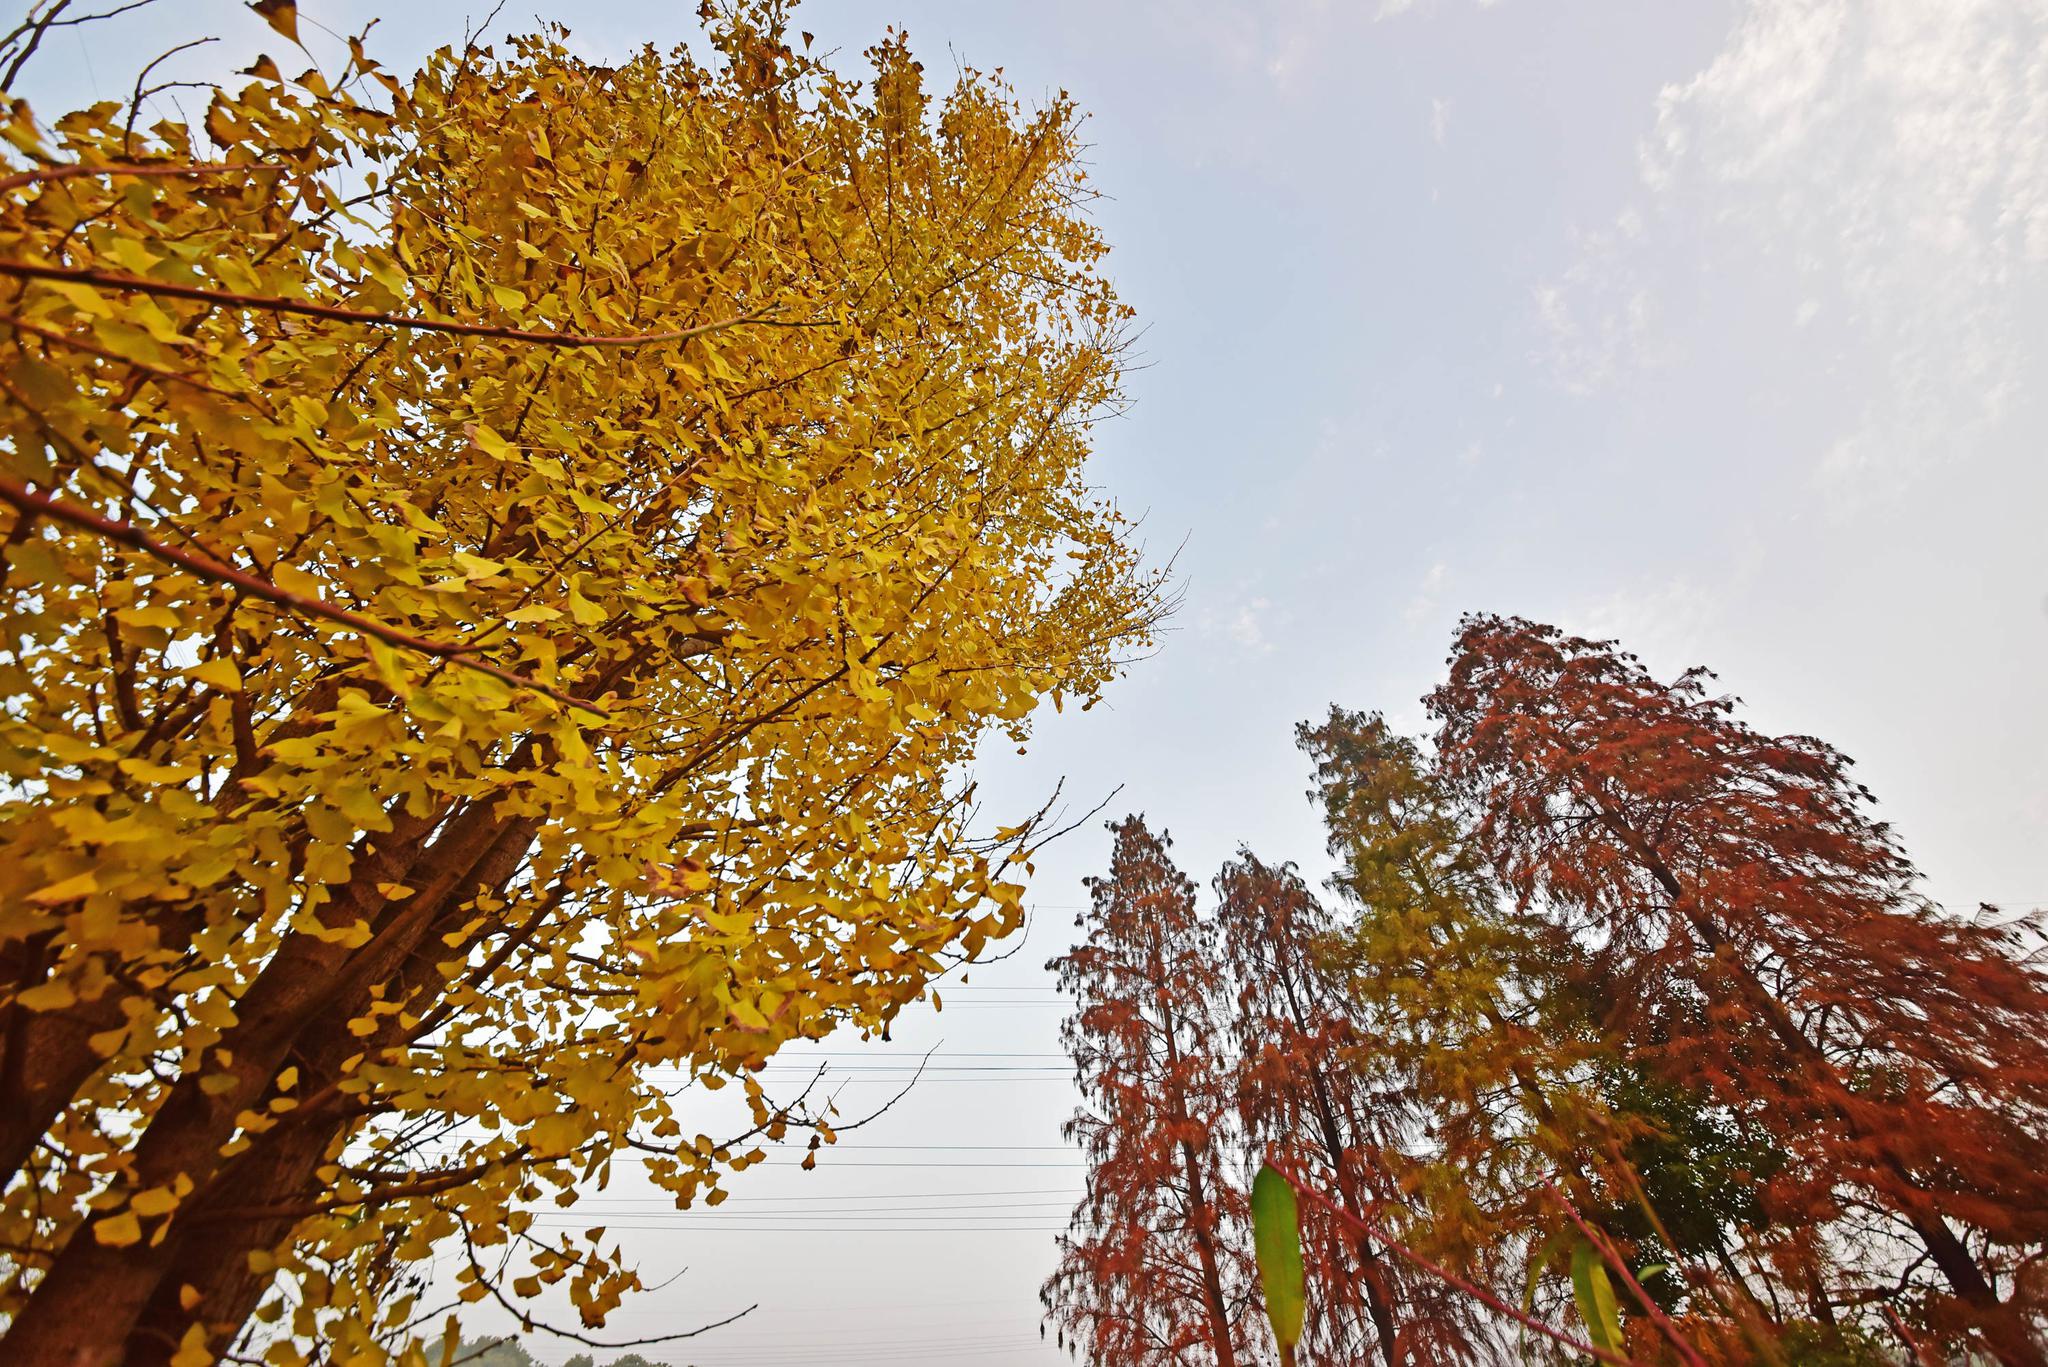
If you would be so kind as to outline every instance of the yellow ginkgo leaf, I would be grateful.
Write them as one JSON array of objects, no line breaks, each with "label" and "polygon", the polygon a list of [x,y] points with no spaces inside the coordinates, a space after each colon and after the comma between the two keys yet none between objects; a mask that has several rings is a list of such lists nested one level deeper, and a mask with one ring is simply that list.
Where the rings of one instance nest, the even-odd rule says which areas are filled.
[{"label": "yellow ginkgo leaf", "polygon": [[123,1210],[97,1222],[93,1228],[94,1238],[99,1244],[117,1247],[127,1247],[139,1242],[142,1237],[142,1229],[136,1213],[131,1210]]},{"label": "yellow ginkgo leaf", "polygon": [[30,894],[28,900],[34,903],[48,905],[72,901],[89,895],[100,889],[96,873],[88,870],[46,886]]}]

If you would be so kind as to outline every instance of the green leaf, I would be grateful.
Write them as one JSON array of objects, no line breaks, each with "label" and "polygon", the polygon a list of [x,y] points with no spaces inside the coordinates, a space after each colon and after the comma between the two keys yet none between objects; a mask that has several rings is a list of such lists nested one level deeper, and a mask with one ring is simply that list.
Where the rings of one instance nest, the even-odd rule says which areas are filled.
[{"label": "green leaf", "polygon": [[1624,1344],[1616,1298],[1606,1268],[1590,1242],[1582,1239],[1572,1249],[1572,1277],[1576,1302],[1587,1327],[1589,1341],[1595,1346],[1618,1355],[1622,1353]]},{"label": "green leaf", "polygon": [[1255,1251],[1267,1310],[1284,1364],[1292,1364],[1304,1317],[1305,1278],[1296,1195],[1289,1183],[1270,1166],[1262,1166],[1252,1185],[1251,1202]]}]

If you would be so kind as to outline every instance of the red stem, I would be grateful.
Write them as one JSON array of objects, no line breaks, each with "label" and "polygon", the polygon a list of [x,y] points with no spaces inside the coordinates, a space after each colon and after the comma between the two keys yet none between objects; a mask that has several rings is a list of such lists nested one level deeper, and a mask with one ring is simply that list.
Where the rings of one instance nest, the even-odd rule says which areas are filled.
[{"label": "red stem", "polygon": [[160,281],[127,273],[0,260],[0,276],[79,283],[111,290],[127,291],[248,309],[411,330],[493,338],[557,346],[632,346],[681,341],[738,326],[767,321],[762,312],[677,330],[642,334],[584,334],[532,330],[361,310],[273,296],[244,294]]},{"label": "red stem", "polygon": [[34,169],[0,178],[0,194],[34,184],[48,184],[85,176],[174,177],[233,173],[283,173],[290,169],[279,165],[219,163],[187,163],[167,165],[114,164],[93,166],[71,165]]},{"label": "red stem", "polygon": [[1287,1166],[1268,1157],[1268,1163],[1303,1199],[1342,1223],[1372,1238],[1399,1256],[1492,1309],[1570,1349],[1620,1367],[1633,1367],[1631,1360],[1572,1337],[1511,1306],[1492,1293],[1466,1280],[1408,1248],[1381,1228],[1340,1208],[1303,1181]]},{"label": "red stem", "polygon": [[1618,1252],[1603,1234],[1585,1221],[1567,1195],[1548,1177],[1542,1183],[1564,1208],[1573,1222],[1606,1264],[1619,1275],[1655,1325],[1690,1367],[1705,1367],[1704,1359],[1642,1287]]},{"label": "red stem", "polygon": [[1901,1317],[1890,1304],[1881,1304],[1880,1308],[1895,1330],[1914,1355],[1915,1360],[1925,1367],[1940,1367],[1940,1360],[1912,1334]]}]

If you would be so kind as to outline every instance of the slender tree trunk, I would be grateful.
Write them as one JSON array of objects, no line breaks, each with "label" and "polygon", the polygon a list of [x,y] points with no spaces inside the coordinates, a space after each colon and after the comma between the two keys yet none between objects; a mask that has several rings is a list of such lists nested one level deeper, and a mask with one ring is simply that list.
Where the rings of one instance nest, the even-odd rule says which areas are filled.
[{"label": "slender tree trunk", "polygon": [[1236,1361],[1230,1322],[1224,1298],[1214,1240],[1214,1212],[1208,1201],[1199,1166],[1199,1156],[1191,1142],[1183,1141],[1181,1146],[1190,1195],[1190,1220],[1194,1233],[1206,1306],[1218,1367],[1235,1367]]},{"label": "slender tree trunk", "polygon": [[[1209,1320],[1217,1367],[1236,1367],[1235,1352],[1214,1243],[1214,1211],[1208,1200],[1197,1153],[1191,1141],[1183,1138],[1180,1145],[1189,1193],[1189,1221],[1194,1235],[1206,1312]],[[1171,1003],[1174,985],[1165,981],[1162,950],[1155,927],[1151,948],[1151,975],[1161,1003]],[[1168,1067],[1177,1075],[1180,1061],[1176,1017],[1171,1005],[1161,1006]],[[1169,1116],[1183,1126],[1189,1123],[1184,1097],[1176,1093],[1168,1098]]]},{"label": "slender tree trunk", "polygon": [[[1379,1351],[1389,1367],[1396,1367],[1397,1327],[1383,1263],[1369,1236],[1357,1232],[1351,1241],[1363,1275],[1368,1316],[1374,1325]],[[1325,1077],[1318,1071],[1311,1074],[1312,1095],[1324,1143],[1336,1178],[1340,1202],[1353,1217],[1363,1223],[1369,1219],[1346,1159],[1346,1147]],[[1295,977],[1286,958],[1276,954],[1277,975],[1297,1032],[1305,1037],[1308,1033],[1307,1013],[1297,992]]]},{"label": "slender tree trunk", "polygon": [[[1381,1355],[1390,1367],[1397,1367],[1396,1356],[1397,1327],[1386,1282],[1384,1264],[1370,1238],[1360,1233],[1353,1240],[1354,1251],[1359,1260],[1364,1279],[1368,1313],[1374,1325]],[[1314,1079],[1314,1091],[1324,1140],[1336,1174],[1339,1199],[1350,1214],[1362,1223],[1371,1218],[1358,1194],[1355,1180],[1345,1159],[1346,1152],[1324,1081],[1318,1073]]]}]

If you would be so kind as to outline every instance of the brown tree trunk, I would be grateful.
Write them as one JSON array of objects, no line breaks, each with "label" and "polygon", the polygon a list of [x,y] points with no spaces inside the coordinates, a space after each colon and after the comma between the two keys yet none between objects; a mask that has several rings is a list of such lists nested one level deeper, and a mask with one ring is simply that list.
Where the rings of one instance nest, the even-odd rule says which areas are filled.
[{"label": "brown tree trunk", "polygon": [[[208,1066],[176,1083],[132,1152],[127,1192],[170,1186],[181,1176],[204,1187],[222,1166],[221,1150],[235,1134],[239,1114],[260,1101],[306,1026],[326,1003],[353,984],[374,978],[372,959],[390,956],[392,945],[376,939],[356,952],[308,935],[290,935],[236,1006],[238,1021],[223,1038]],[[95,1233],[108,1214],[100,1213],[83,1225],[59,1254],[0,1343],[11,1367],[113,1367],[121,1361],[124,1343],[174,1259],[178,1241],[142,1239],[123,1248],[99,1242]],[[319,913],[323,924],[337,929],[374,915],[386,904],[376,885],[402,881],[417,861],[435,819],[399,813],[388,832],[357,857],[349,881]]]},{"label": "brown tree trunk", "polygon": [[0,1188],[4,1188],[26,1166],[43,1136],[105,1060],[90,1046],[91,1036],[121,1027],[125,1020],[119,992],[111,989],[97,999],[57,1012],[30,1012],[14,1006],[6,1038],[4,1077],[0,1077]]},{"label": "brown tree trunk", "polygon": [[[17,1005],[9,1008],[4,1047],[0,1047],[0,1189],[4,1189],[28,1161],[39,1141],[105,1060],[91,1045],[91,1037],[123,1026],[122,993],[111,988],[100,997],[58,1012],[28,1012]],[[197,904],[143,903],[139,912],[156,923],[159,947],[185,949],[202,922]],[[0,977],[27,987],[43,981],[53,932],[35,941],[14,943],[0,953]],[[332,708],[340,687],[331,679],[317,684],[300,714],[279,724],[270,736],[271,744],[310,733],[316,725],[311,718]],[[213,810],[224,818],[248,797],[238,783],[230,783],[213,799]],[[305,843],[302,835],[291,843],[294,867]]]},{"label": "brown tree trunk", "polygon": [[[247,1253],[280,1247],[326,1189],[317,1174],[332,1144],[350,1122],[330,1105],[312,1105],[290,1112],[278,1126],[260,1136],[181,1212],[172,1236],[178,1252],[128,1339],[126,1367],[157,1367],[168,1362],[191,1322],[205,1324],[215,1350],[224,1348],[254,1312],[273,1278],[249,1272]],[[405,1001],[414,1017],[447,986],[437,966],[446,950],[434,936],[462,914],[475,888],[502,886],[523,860],[537,823],[526,818],[503,823],[495,840],[465,873],[419,895],[437,899],[422,927],[420,943],[399,973],[397,991],[386,990],[387,999]],[[391,1015],[377,1035],[361,1039],[348,1029],[348,1022],[368,1007],[367,992],[329,1006],[294,1052],[301,1097],[314,1097],[342,1077],[342,1066],[351,1056],[406,1044],[406,1030]],[[184,1305],[186,1286],[197,1295],[192,1309]]]},{"label": "brown tree trunk", "polygon": [[[1384,1265],[1370,1238],[1360,1232],[1354,1240],[1354,1249],[1364,1277],[1367,1308],[1374,1325],[1381,1354],[1389,1367],[1396,1367],[1396,1323],[1386,1283]],[[1336,1173],[1339,1198],[1345,1209],[1362,1225],[1369,1223],[1371,1218],[1357,1192],[1356,1182],[1345,1159],[1345,1148],[1323,1080],[1319,1074],[1314,1078],[1314,1088],[1324,1139]]]},{"label": "brown tree trunk", "polygon": [[[1383,1262],[1369,1237],[1359,1233],[1351,1241],[1363,1275],[1368,1316],[1373,1322],[1380,1353],[1390,1367],[1396,1367],[1397,1328]],[[1345,1159],[1346,1148],[1333,1101],[1322,1073],[1312,1073],[1312,1093],[1323,1139],[1336,1178],[1340,1203],[1362,1226],[1370,1220],[1357,1191],[1355,1180]],[[1278,977],[1297,1031],[1307,1034],[1307,1013],[1296,990],[1295,976],[1282,960]]]},{"label": "brown tree trunk", "polygon": [[[1183,1138],[1180,1145],[1189,1194],[1189,1219],[1195,1241],[1206,1313],[1209,1320],[1217,1367],[1236,1367],[1234,1347],[1214,1243],[1214,1213],[1206,1194],[1197,1151],[1191,1141]],[[1174,984],[1167,982],[1162,961],[1162,952],[1155,929],[1151,951],[1151,977],[1160,1002],[1171,1003]],[[1169,1069],[1177,1072],[1180,1060],[1177,1036],[1177,1018],[1169,1004],[1161,1010]],[[1167,1098],[1169,1116],[1183,1127],[1189,1123],[1184,1097],[1177,1093]]]},{"label": "brown tree trunk", "polygon": [[1208,1202],[1199,1166],[1199,1156],[1191,1142],[1183,1141],[1181,1146],[1190,1195],[1190,1219],[1193,1227],[1206,1307],[1218,1367],[1235,1367],[1235,1355],[1230,1322],[1224,1297],[1214,1243],[1213,1211]]}]

